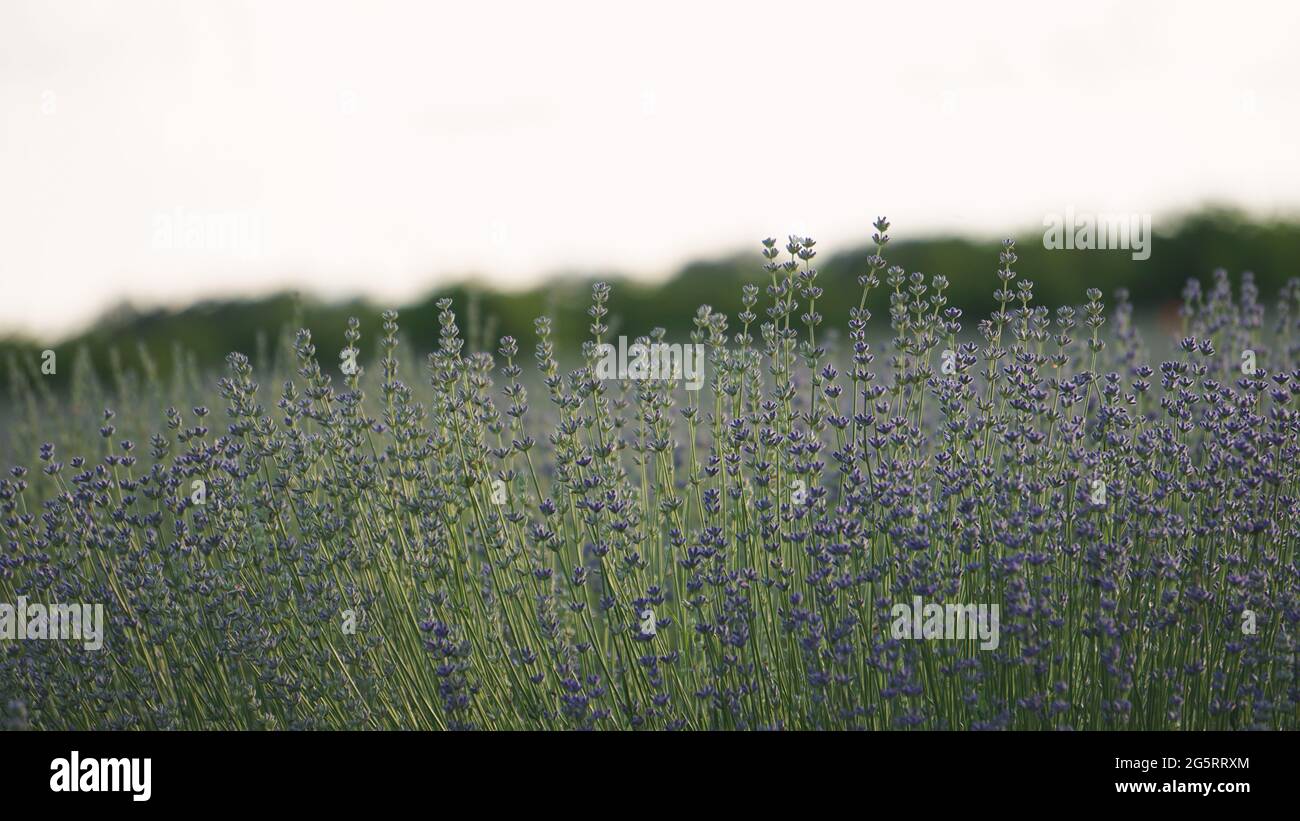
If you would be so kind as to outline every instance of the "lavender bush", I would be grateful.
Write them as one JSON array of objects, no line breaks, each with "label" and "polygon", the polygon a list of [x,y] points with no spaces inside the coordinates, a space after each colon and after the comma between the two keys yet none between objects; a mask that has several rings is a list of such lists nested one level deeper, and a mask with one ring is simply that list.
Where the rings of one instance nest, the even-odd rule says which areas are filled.
[{"label": "lavender bush", "polygon": [[[888,223],[880,219],[844,339],[826,331],[819,289],[813,240],[764,241],[766,300],[749,284],[734,318],[701,306],[691,342],[706,346],[709,378],[698,393],[673,380],[596,380],[597,345],[610,341],[610,288],[593,287],[589,344],[564,368],[546,317],[537,320],[533,376],[518,341],[505,337],[494,352],[467,350],[450,302],[441,303],[441,341],[422,370],[400,345],[397,314],[386,312],[377,354],[363,355],[355,322],[341,358],[370,364],[345,375],[305,330],[257,359],[278,389],[266,390],[246,355],[232,354],[214,397],[182,356],[172,375],[118,368],[107,386],[82,362],[71,396],[50,396],[24,362],[14,366],[7,475],[0,482],[0,601],[103,602],[108,619],[100,652],[71,641],[0,640],[0,701],[6,726],[57,728],[891,729],[1297,728],[1298,484],[1300,477],[1300,283],[1288,284],[1269,323],[1248,274],[1235,295],[1226,274],[1184,290],[1183,338],[1154,366],[1122,293],[1109,321],[1095,288],[1079,308],[1038,306],[1007,242],[994,280],[999,310],[970,329],[944,295],[947,282],[887,264]],[[893,606],[920,598],[940,604],[993,604],[1002,612],[996,650],[975,639],[899,640],[891,630]],[[867,308],[878,290],[889,294],[891,338]]]}]

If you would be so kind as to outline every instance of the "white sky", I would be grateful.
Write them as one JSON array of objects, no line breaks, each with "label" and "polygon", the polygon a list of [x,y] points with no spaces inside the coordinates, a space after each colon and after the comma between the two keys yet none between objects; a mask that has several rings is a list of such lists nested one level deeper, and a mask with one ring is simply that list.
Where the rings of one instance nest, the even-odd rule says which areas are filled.
[{"label": "white sky", "polygon": [[[87,2],[3,0],[0,17],[0,334],[16,329],[44,340],[75,331],[118,300],[153,305],[298,287],[329,297],[363,293],[385,302],[418,296],[449,276],[470,274],[499,285],[525,283],[564,268],[611,268],[655,276],[691,258],[753,248],[764,235],[811,234],[829,251],[866,241],[874,216],[888,214],[896,238],[945,231],[1003,236],[1067,207],[1152,212],[1157,218],[1215,198],[1268,213],[1300,206],[1300,4],[1277,2],[924,3],[598,2]],[[256,230],[238,247],[178,232],[176,248],[158,237],[165,227],[219,221],[224,215]]]}]

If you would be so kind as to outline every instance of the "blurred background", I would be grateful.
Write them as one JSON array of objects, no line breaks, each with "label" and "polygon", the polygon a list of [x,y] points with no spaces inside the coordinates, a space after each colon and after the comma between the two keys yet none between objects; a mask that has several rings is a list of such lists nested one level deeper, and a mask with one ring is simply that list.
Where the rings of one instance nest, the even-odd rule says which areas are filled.
[{"label": "blurred background", "polygon": [[[382,308],[398,307],[407,339],[427,349],[437,337],[435,299],[451,294],[485,345],[509,332],[531,351],[533,317],[549,312],[561,343],[584,337],[586,290],[595,278],[614,281],[615,333],[642,334],[657,325],[684,336],[701,302],[735,315],[741,282],[764,283],[759,240],[795,234],[817,238],[828,324],[842,326],[878,215],[891,219],[889,262],[948,278],[969,327],[990,305],[1000,239],[1016,238],[1020,271],[1048,305],[1082,302],[1085,287],[1126,288],[1150,322],[1170,313],[1187,278],[1252,270],[1267,300],[1300,261],[1300,6],[1278,2],[1203,3],[868,3],[660,2],[647,7],[597,2],[94,2],[5,0],[0,10],[0,356],[35,368],[43,349],[85,351],[97,366],[146,351],[164,367],[180,349],[213,366],[233,349],[252,354],[290,326],[309,325],[322,353],[341,349],[345,317],[356,314],[372,343]],[[1046,250],[1043,219],[1068,210],[1150,215],[1155,234],[1149,260],[1122,250]]]}]

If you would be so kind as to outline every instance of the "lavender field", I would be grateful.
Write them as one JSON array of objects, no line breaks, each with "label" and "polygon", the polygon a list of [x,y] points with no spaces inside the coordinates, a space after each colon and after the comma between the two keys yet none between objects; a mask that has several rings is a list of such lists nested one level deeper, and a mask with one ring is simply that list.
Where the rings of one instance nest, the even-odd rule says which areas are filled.
[{"label": "lavender field", "polygon": [[[441,341],[431,353],[403,345],[397,314],[385,313],[383,338],[364,340],[354,324],[345,351],[315,349],[308,329],[229,359],[225,375],[137,361],[103,374],[61,351],[56,367],[75,371],[67,394],[44,386],[40,361],[14,361],[0,444],[0,601],[102,604],[103,647],[20,634],[13,615],[0,642],[0,722],[18,728],[855,729],[1300,729],[1300,487],[1300,280],[1264,300],[1249,275],[1220,273],[1184,289],[1181,335],[1145,339],[1124,297],[1078,284],[1078,306],[1040,306],[1009,242],[987,268],[998,311],[976,318],[947,303],[945,279],[891,266],[883,218],[861,270],[858,305],[821,301],[812,239],[767,240],[734,316],[700,306],[690,340],[648,330],[642,344],[702,345],[703,379],[690,391],[691,374],[612,374],[602,359],[619,296],[601,283],[592,288],[588,346],[557,351],[550,319],[537,318],[534,336],[474,350],[450,300],[441,304]],[[889,316],[868,311],[885,294]]]}]

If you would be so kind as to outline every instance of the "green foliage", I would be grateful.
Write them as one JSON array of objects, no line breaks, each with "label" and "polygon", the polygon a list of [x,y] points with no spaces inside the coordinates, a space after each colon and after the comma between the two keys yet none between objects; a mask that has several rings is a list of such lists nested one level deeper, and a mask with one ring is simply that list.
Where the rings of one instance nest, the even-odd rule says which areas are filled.
[{"label": "green foliage", "polygon": [[[1127,288],[1138,313],[1171,312],[1186,278],[1205,278],[1218,266],[1234,272],[1255,271],[1260,290],[1269,294],[1280,288],[1300,258],[1300,221],[1252,219],[1230,208],[1208,208],[1176,221],[1162,234],[1158,223],[1150,260],[1134,261],[1128,251],[1050,251],[1043,248],[1041,227],[1030,226],[1016,235],[1021,270],[1036,281],[1038,298],[1047,304],[1077,304],[1081,281],[1110,294],[1118,287]],[[176,350],[187,351],[201,368],[219,367],[229,350],[247,351],[252,356],[269,345],[268,337],[303,327],[319,328],[315,343],[322,352],[336,352],[343,347],[342,329],[348,316],[362,317],[361,332],[369,337],[379,332],[378,307],[362,302],[331,304],[283,293],[266,299],[205,302],[178,311],[117,309],[90,330],[53,346],[61,355],[85,348],[99,374],[110,371],[114,349],[127,362],[138,366],[141,347],[164,371],[173,367]],[[429,350],[437,342],[437,301],[447,296],[468,309],[467,332],[487,338],[502,335],[527,338],[537,315],[552,317],[556,344],[563,351],[571,350],[586,336],[585,298],[594,277],[573,277],[520,291],[499,291],[461,284],[441,289],[402,309],[404,338],[418,350]],[[751,254],[690,263],[668,280],[654,285],[606,277],[620,292],[619,306],[608,322],[613,333],[633,336],[661,326],[674,338],[690,333],[695,307],[704,303],[728,314],[738,311],[742,283],[755,281]],[[999,242],[939,237],[891,244],[891,262],[911,271],[945,274],[951,282],[950,300],[979,315],[995,308],[986,285]],[[856,304],[859,296],[857,278],[864,270],[868,248],[835,254],[822,262],[819,281],[826,305]],[[0,340],[0,367],[11,354],[33,370],[39,365],[39,352],[50,344],[28,339]],[[866,306],[879,314],[888,310],[887,296],[881,293]],[[63,370],[47,383],[54,391],[66,390],[68,374]]]}]

